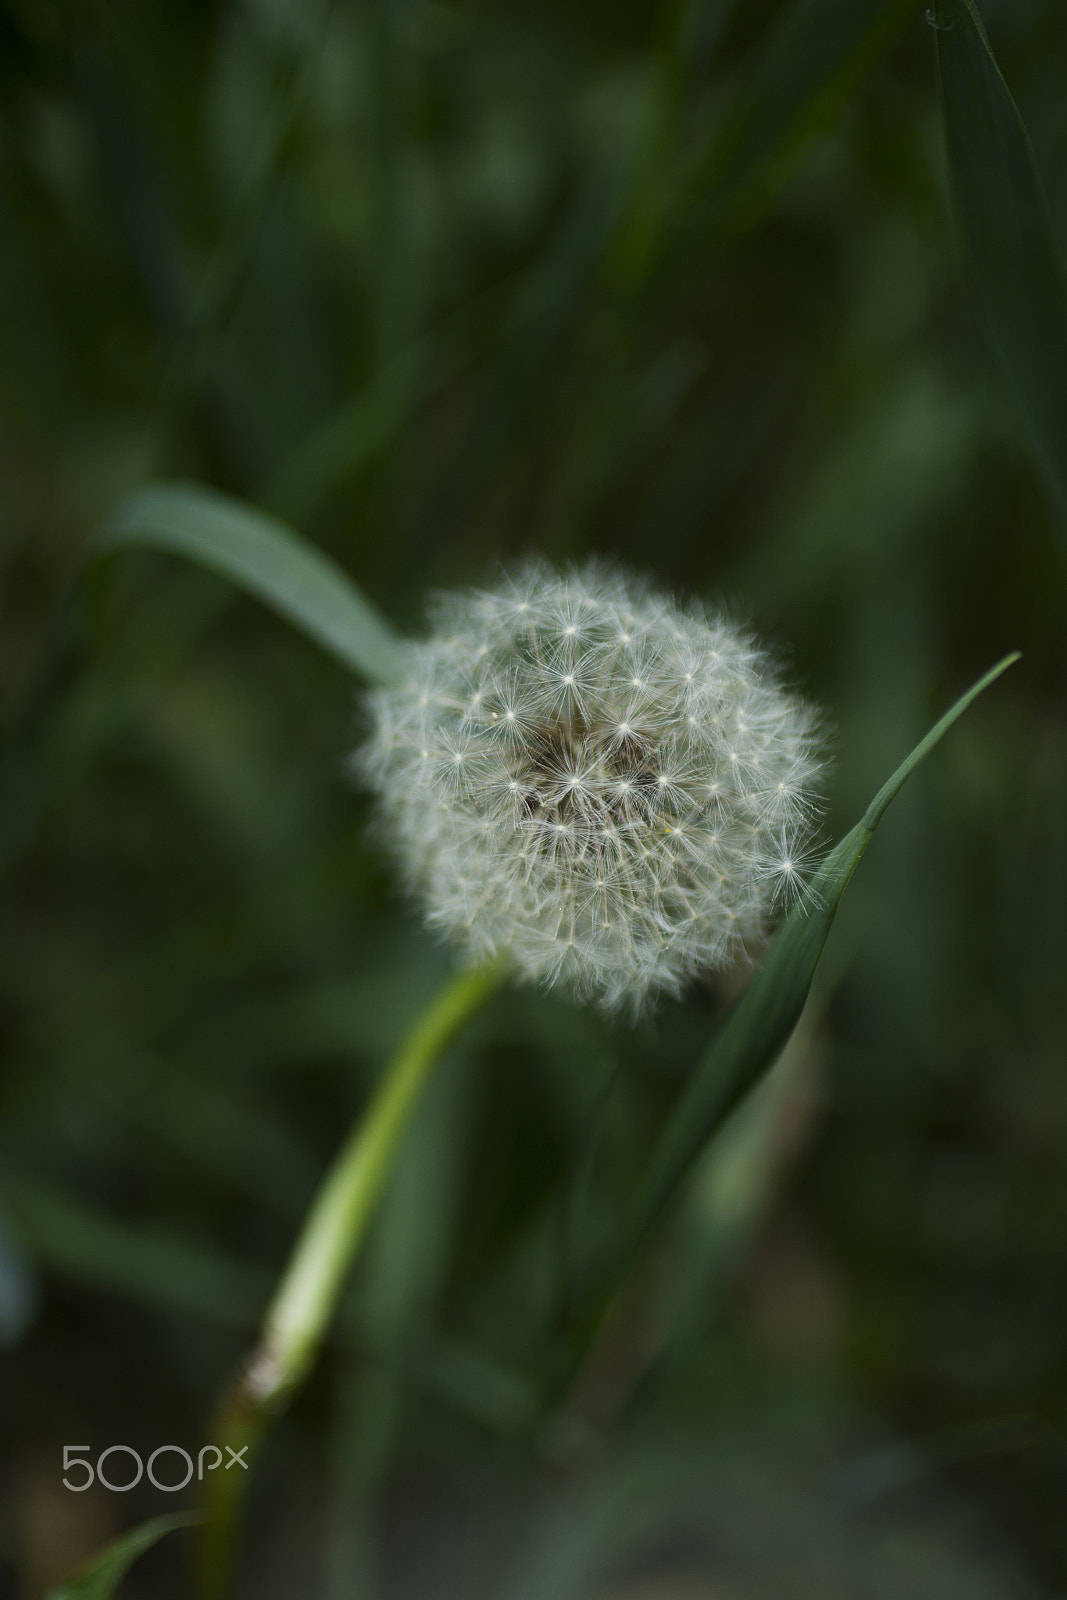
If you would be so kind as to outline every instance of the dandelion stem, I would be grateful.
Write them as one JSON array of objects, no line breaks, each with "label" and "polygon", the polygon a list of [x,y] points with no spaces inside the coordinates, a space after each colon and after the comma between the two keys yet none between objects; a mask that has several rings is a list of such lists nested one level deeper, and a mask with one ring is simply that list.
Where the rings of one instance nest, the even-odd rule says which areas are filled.
[{"label": "dandelion stem", "polygon": [[320,1188],[265,1317],[259,1342],[223,1396],[218,1415],[216,1442],[231,1455],[245,1452],[236,1473],[233,1458],[209,1478],[208,1518],[201,1551],[202,1591],[206,1600],[220,1600],[227,1591],[236,1529],[247,1465],[271,1419],[293,1395],[312,1365],[330,1324],[348,1272],[395,1159],[402,1136],[430,1074],[456,1032],[500,982],[503,967],[499,963],[474,970],[465,969],[445,987],[404,1040],[370,1104],[345,1143]]}]

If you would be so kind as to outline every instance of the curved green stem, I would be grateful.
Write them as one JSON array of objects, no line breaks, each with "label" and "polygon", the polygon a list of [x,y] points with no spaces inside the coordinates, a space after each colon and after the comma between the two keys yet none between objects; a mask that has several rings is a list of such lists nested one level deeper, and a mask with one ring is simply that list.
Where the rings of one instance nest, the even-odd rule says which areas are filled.
[{"label": "curved green stem", "polygon": [[342,1148],[317,1195],[264,1320],[260,1341],[222,1398],[215,1439],[232,1456],[243,1454],[239,1465],[231,1458],[210,1477],[208,1516],[202,1549],[202,1587],[209,1600],[221,1600],[228,1586],[234,1538],[247,1464],[270,1420],[297,1389],[313,1363],[330,1324],[348,1272],[397,1153],[400,1140],[430,1074],[457,1030],[501,981],[500,967],[461,971],[440,994],[403,1042],[369,1105]]}]

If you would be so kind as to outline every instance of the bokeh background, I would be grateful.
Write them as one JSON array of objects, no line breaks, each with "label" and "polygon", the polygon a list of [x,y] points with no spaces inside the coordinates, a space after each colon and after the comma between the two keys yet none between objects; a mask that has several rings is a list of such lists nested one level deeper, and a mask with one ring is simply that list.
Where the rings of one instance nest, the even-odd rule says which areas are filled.
[{"label": "bokeh background", "polygon": [[[355,685],[312,645],[217,579],[168,557],[126,554],[81,581],[78,555],[116,503],[151,477],[193,477],[273,512],[330,553],[400,627],[418,628],[426,589],[479,581],[500,558],[612,556],[685,593],[724,599],[771,644],[835,729],[825,837],[836,838],[937,714],[1006,649],[1024,659],[971,710],[893,807],[843,901],[804,1026],[759,1101],[707,1162],[653,1258],[618,1340],[563,1411],[538,1412],[573,1230],[609,1227],[663,1116],[744,976],[708,984],[634,1029],[529,992],[495,1001],[450,1055],[419,1118],[321,1367],[266,1449],[251,1500],[243,1594],[388,1600],[831,1600],[831,1596],[1011,1600],[1067,1594],[1067,764],[1064,545],[991,356],[952,214],[931,21],[911,2],[485,0],[6,0],[0,8],[0,706],[9,732],[0,833],[6,887],[0,979],[0,1320],[5,1338],[0,1595],[33,1598],[130,1523],[196,1497],[63,1489],[63,1444],[207,1444],[213,1395],[246,1347],[318,1180],[395,1044],[452,964],[398,896],[343,767],[361,727]],[[982,15],[1030,134],[1061,235],[1067,226],[1067,17],[1059,0],[986,0]],[[164,1599],[188,1592],[190,1536],[176,1533],[133,1570],[123,1594]],[[71,584],[86,609],[76,658],[55,642]]]}]

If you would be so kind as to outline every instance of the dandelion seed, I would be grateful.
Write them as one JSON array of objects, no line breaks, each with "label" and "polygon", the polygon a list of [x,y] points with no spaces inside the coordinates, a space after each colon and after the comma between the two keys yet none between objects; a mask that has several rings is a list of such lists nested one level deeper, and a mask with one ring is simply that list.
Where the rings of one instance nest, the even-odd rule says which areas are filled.
[{"label": "dandelion seed", "polygon": [[378,794],[381,824],[432,924],[461,937],[476,960],[508,953],[517,974],[635,1011],[659,993],[677,992],[686,978],[732,961],[802,884],[821,762],[815,713],[782,687],[762,651],[723,616],[657,596],[638,580],[594,566],[562,576],[534,561],[502,581],[497,591],[450,596],[438,603],[438,633],[410,648],[408,682],[369,696],[373,732],[357,759],[357,768]]}]

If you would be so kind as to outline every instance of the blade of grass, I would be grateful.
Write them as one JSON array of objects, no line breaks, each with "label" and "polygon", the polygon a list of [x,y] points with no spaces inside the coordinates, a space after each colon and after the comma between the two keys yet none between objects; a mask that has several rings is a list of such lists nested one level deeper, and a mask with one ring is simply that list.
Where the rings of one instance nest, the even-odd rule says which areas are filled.
[{"label": "blade of grass", "polygon": [[1042,475],[1062,532],[1067,538],[1067,271],[1025,126],[993,55],[974,0],[935,0],[936,37],[947,148],[958,217],[989,331],[1015,410]]},{"label": "blade of grass", "polygon": [[269,1293],[270,1277],[252,1265],[153,1225],[128,1223],[103,1215],[79,1200],[8,1169],[3,1174],[2,1192],[6,1215],[18,1240],[44,1267],[97,1288],[107,1289],[172,1313],[202,1317],[221,1324],[242,1327],[253,1324]]},{"label": "blade of grass", "polygon": [[[618,157],[598,163],[561,217],[548,244],[514,291],[497,346],[469,424],[441,478],[423,535],[423,549],[435,543],[442,547],[460,522],[469,520],[471,502],[483,491],[506,457],[554,372],[554,365],[598,285],[605,250],[619,221],[626,194],[627,170],[625,161]],[[409,548],[396,546],[393,559],[408,559]]]},{"label": "blade of grass", "polygon": [[194,1525],[202,1519],[195,1513],[173,1513],[152,1519],[121,1536],[91,1561],[77,1577],[48,1591],[45,1600],[110,1600],[124,1576],[135,1561],[168,1533],[183,1527]]},{"label": "blade of grass", "polygon": [[273,513],[285,520],[300,521],[314,516],[339,488],[353,481],[368,464],[383,453],[400,428],[405,408],[411,409],[429,400],[453,373],[456,363],[429,337],[400,352],[395,359],[381,366],[371,381],[360,392],[314,427],[263,483],[257,496]]},{"label": "blade of grass", "polygon": [[694,1073],[666,1125],[626,1221],[618,1249],[603,1277],[611,1293],[621,1280],[652,1226],[671,1204],[707,1142],[771,1067],[799,1020],[824,945],[842,895],[887,808],[912,773],[974,699],[1020,657],[1017,652],[1005,657],[963,694],[910,753],[874,797],[861,820],[825,858],[802,901],[792,911],[775,940],[768,957]]},{"label": "blade of grass", "polygon": [[306,108],[331,11],[331,0],[319,0],[319,4],[305,6],[300,14],[302,38],[294,53],[279,61],[278,80],[269,112],[256,131],[245,179],[219,235],[203,279],[184,314],[161,387],[157,410],[156,459],[162,472],[194,399],[209,400],[208,376],[219,386],[223,365],[219,359],[224,333],[247,282],[268,216]]},{"label": "blade of grass", "polygon": [[711,197],[711,218],[718,225],[744,226],[791,171],[808,143],[833,119],[854,84],[913,8],[903,0],[798,0],[785,15],[764,56],[755,69],[746,95],[693,174],[693,189]]},{"label": "blade of grass", "polygon": [[271,606],[349,668],[376,683],[390,682],[396,670],[397,640],[390,626],[331,560],[281,524],[250,507],[201,486],[177,483],[149,486],[124,501],[93,542],[90,553],[98,557],[134,546],[163,550],[188,557],[220,573]]}]

